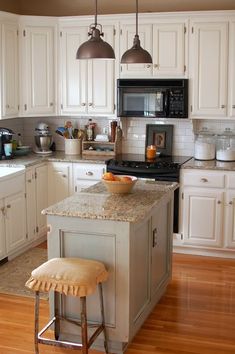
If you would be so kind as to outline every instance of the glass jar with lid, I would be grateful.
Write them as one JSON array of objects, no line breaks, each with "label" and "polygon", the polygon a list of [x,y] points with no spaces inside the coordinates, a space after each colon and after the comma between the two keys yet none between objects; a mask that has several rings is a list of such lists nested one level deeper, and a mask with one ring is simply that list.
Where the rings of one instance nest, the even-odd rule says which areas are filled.
[{"label": "glass jar with lid", "polygon": [[230,128],[226,128],[224,132],[220,135],[217,136],[216,149],[216,159],[220,161],[235,161],[235,132],[232,132]]},{"label": "glass jar with lid", "polygon": [[198,160],[213,160],[215,159],[216,151],[216,142],[214,133],[210,132],[207,128],[203,128],[202,130],[198,132],[195,137],[194,154],[194,158]]}]

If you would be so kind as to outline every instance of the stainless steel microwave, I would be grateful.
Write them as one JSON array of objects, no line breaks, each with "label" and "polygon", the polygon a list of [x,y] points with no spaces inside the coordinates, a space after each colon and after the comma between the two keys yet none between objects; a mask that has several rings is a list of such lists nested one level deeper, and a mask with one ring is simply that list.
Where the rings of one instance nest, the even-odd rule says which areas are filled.
[{"label": "stainless steel microwave", "polygon": [[120,117],[147,117],[183,118],[188,118],[188,79],[117,79],[117,115]]}]

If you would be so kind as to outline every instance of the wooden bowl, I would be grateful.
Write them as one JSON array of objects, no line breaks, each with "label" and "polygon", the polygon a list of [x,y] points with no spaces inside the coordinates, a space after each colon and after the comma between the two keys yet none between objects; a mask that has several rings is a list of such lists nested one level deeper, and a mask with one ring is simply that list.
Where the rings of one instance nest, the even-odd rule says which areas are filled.
[{"label": "wooden bowl", "polygon": [[133,176],[122,175],[118,175],[119,178],[126,177],[132,178],[131,179],[131,181],[126,181],[122,180],[118,181],[111,181],[102,179],[102,181],[104,184],[106,188],[109,193],[123,194],[130,193],[132,190],[137,180],[137,178]]}]

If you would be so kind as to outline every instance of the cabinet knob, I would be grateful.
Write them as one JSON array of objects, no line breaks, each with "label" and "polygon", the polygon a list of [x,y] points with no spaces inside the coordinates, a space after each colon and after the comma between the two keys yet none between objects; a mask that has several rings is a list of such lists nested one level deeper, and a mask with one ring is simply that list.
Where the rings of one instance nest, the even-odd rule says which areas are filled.
[{"label": "cabinet knob", "polygon": [[158,68],[158,64],[154,64],[154,68]]},{"label": "cabinet knob", "polygon": [[27,182],[30,183],[31,183],[31,179],[28,179]]},{"label": "cabinet knob", "polygon": [[50,106],[53,106],[53,102],[50,102]]},{"label": "cabinet knob", "polygon": [[6,207],[7,207],[8,209],[12,207],[11,206],[9,203]]},{"label": "cabinet knob", "polygon": [[234,105],[233,103],[232,108],[235,109],[235,104]]},{"label": "cabinet knob", "polygon": [[231,201],[230,200],[229,205],[233,205],[233,201]]},{"label": "cabinet knob", "polygon": [[201,178],[201,182],[205,183],[209,181],[208,180],[207,178]]},{"label": "cabinet knob", "polygon": [[82,102],[84,103],[81,103],[81,106],[86,106],[86,103]]},{"label": "cabinet knob", "polygon": [[149,64],[147,64],[146,67],[149,68],[152,66]]},{"label": "cabinet knob", "polygon": [[67,175],[65,174],[62,175],[63,178],[67,178]]},{"label": "cabinet knob", "polygon": [[221,201],[219,200],[218,199],[217,204],[221,204]]},{"label": "cabinet knob", "polygon": [[226,106],[225,105],[221,105],[221,107],[223,110]]},{"label": "cabinet knob", "polygon": [[89,103],[89,106],[93,106],[93,104],[91,103]]},{"label": "cabinet knob", "polygon": [[93,174],[93,172],[91,171],[89,171],[87,172],[86,173],[87,176],[92,176]]}]

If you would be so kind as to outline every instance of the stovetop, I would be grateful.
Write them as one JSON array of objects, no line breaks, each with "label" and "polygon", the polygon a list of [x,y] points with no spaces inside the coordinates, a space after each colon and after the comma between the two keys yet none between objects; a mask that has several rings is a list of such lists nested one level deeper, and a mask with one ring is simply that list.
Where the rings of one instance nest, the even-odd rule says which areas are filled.
[{"label": "stovetop", "polygon": [[157,171],[160,169],[170,170],[174,169],[180,169],[181,165],[193,158],[189,156],[158,156],[152,160],[147,160],[144,155],[128,154],[123,154],[116,157],[110,160],[107,163],[108,166],[115,169],[132,169],[145,171],[149,170],[150,171]]}]

